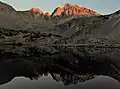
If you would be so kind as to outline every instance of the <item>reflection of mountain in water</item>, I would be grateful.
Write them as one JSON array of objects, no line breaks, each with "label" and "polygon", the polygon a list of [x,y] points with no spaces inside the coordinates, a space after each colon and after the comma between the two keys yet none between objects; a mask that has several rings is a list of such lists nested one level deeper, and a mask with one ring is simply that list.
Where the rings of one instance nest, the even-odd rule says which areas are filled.
[{"label": "reflection of mountain in water", "polygon": [[65,84],[63,85],[76,84],[79,82],[84,82],[88,80],[90,80],[96,77],[92,76],[94,75],[88,74],[83,74],[85,75],[77,74],[58,74],[52,73],[54,74],[51,74],[53,78],[54,79],[58,82],[61,81]]},{"label": "reflection of mountain in water", "polygon": [[51,54],[43,54],[39,51],[32,48],[24,51],[24,55],[19,53],[1,51],[0,56],[1,56],[0,65],[0,72],[1,70],[0,77],[0,84],[4,84],[9,82],[10,81],[15,77],[18,77],[23,76],[32,79],[37,79],[43,75],[48,76],[49,72],[51,74],[54,80],[58,81],[62,81],[65,85],[74,84],[75,84],[79,82],[84,82],[92,79],[99,75],[103,75],[111,77],[119,81],[120,83],[120,77],[119,66],[116,65],[112,60],[104,59],[88,59],[90,58],[83,59],[78,56],[71,53],[61,53]]}]

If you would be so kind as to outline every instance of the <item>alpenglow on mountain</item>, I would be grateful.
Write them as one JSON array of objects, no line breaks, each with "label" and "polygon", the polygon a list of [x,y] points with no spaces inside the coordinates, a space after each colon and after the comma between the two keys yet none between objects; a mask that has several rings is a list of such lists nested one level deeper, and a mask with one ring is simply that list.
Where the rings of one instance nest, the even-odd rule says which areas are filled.
[{"label": "alpenglow on mountain", "polygon": [[[65,7],[58,7],[52,12],[51,16],[56,16],[69,15],[73,15],[77,16],[81,15],[82,16],[100,16],[100,14],[94,11],[84,7],[81,7],[77,5],[68,4],[68,3],[63,6]],[[37,13],[43,14],[46,15],[47,13],[47,16],[50,16],[48,12],[45,13],[38,8],[32,8],[31,10]]]},{"label": "alpenglow on mountain", "polygon": [[69,4],[68,3],[63,6],[65,7],[57,7],[52,14],[52,16],[56,16],[65,15],[77,15],[90,16],[97,16],[101,15],[96,12],[87,8],[78,6],[79,5],[75,5]]},{"label": "alpenglow on mountain", "polygon": [[[83,15],[88,16],[99,16],[100,14],[94,11],[87,8],[78,6],[79,5],[73,5],[68,3],[66,4],[62,7],[58,7],[52,12],[51,16],[55,16],[68,15],[82,15],[85,16]],[[7,12],[11,10],[11,11],[15,11],[15,9],[11,6],[5,3],[1,2],[0,3],[0,7],[1,11],[7,11]],[[38,13],[41,14],[45,15],[50,16],[50,13],[49,12],[45,12],[41,10],[38,8],[31,8],[30,10],[26,10],[32,12],[32,16],[34,12],[35,13],[38,14]]]}]

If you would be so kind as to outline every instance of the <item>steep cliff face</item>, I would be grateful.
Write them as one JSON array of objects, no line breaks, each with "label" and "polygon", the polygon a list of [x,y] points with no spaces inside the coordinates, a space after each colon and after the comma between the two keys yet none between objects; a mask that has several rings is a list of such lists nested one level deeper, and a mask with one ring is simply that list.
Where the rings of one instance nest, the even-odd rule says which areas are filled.
[{"label": "steep cliff face", "polygon": [[92,10],[82,7],[78,6],[79,5],[75,5],[69,4],[68,3],[63,6],[65,7],[59,8],[61,7],[56,8],[52,14],[52,16],[59,16],[64,14],[65,15],[79,15],[92,16],[97,16],[101,15],[96,12]]},{"label": "steep cliff face", "polygon": [[33,12],[43,14],[43,12],[38,8],[31,8],[31,12]]},{"label": "steep cliff face", "polygon": [[49,12],[44,12],[38,8],[31,8],[30,11],[31,15],[35,17],[38,16],[48,16],[49,18],[50,14]]},{"label": "steep cliff face", "polygon": [[52,14],[52,16],[59,16],[63,13],[61,12],[64,12],[64,9],[59,7],[57,8],[56,8]]},{"label": "steep cliff face", "polygon": [[32,15],[33,16],[39,15],[37,16],[42,15],[44,14],[43,11],[42,11],[38,8],[31,8],[30,11]]}]

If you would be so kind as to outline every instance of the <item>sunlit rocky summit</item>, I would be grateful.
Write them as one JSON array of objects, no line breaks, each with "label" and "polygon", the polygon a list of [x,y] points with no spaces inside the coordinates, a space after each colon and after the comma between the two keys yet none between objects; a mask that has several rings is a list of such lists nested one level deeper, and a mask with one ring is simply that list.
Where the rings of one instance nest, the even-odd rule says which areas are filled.
[{"label": "sunlit rocky summit", "polygon": [[69,15],[78,16],[100,16],[100,14],[94,11],[87,8],[78,6],[79,5],[73,5],[68,3],[63,6],[65,7],[58,7],[53,11],[51,15],[50,14],[49,12],[45,12],[45,13],[38,8],[33,8],[31,9],[32,15],[34,13],[38,14],[39,13],[41,15],[54,16],[62,16],[66,15],[71,16]]},{"label": "sunlit rocky summit", "polygon": [[56,8],[52,14],[52,16],[56,16],[67,15],[77,15],[90,16],[97,16],[101,15],[96,12],[87,8],[78,6],[79,5],[73,5],[68,3],[63,6],[65,7],[60,7]]}]

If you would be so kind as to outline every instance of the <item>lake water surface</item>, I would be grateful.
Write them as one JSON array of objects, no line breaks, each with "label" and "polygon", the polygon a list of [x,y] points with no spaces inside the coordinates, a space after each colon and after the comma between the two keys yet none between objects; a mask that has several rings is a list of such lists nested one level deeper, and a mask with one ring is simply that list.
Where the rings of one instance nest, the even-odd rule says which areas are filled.
[{"label": "lake water surface", "polygon": [[4,52],[0,54],[0,89],[120,89],[120,61],[117,59],[111,60],[105,57],[102,57],[100,54],[100,57],[96,56],[95,58],[91,56],[85,59],[78,58],[78,56],[76,56],[70,53],[60,54],[60,56],[52,55],[53,56],[43,55],[38,55],[41,53],[37,53],[33,54],[33,52],[30,52],[30,54],[28,50],[28,53],[25,55],[19,56],[22,54],[17,54],[9,52]]},{"label": "lake water surface", "polygon": [[81,83],[73,84],[66,86],[60,81],[58,82],[54,80],[53,79],[51,75],[47,75],[49,76],[44,76],[40,78],[37,80],[31,80],[27,78],[23,77],[17,77],[15,78],[10,82],[6,84],[1,85],[0,88],[1,89],[120,89],[120,83],[117,81],[109,77],[105,76],[100,76],[95,78],[95,79]]}]

